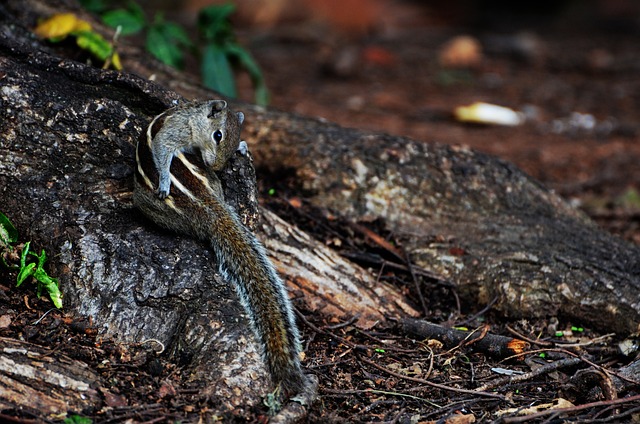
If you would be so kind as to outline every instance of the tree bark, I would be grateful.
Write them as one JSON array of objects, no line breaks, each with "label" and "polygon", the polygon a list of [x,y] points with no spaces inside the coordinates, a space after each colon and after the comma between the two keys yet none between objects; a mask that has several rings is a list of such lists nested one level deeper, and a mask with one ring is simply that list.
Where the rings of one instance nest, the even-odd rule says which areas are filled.
[{"label": "tree bark", "polygon": [[104,383],[99,376],[84,363],[56,353],[42,347],[25,342],[0,337],[0,410],[16,405],[22,405],[30,411],[48,419],[53,419],[59,416],[61,411],[73,410],[80,411],[88,409],[99,401],[101,395],[108,395],[108,391],[104,389]]},{"label": "tree bark", "polygon": [[[100,70],[59,56],[26,31],[40,14],[54,13],[45,2],[11,0],[0,8],[0,134],[0,209],[12,218],[24,236],[48,250],[54,274],[60,277],[67,312],[90,316],[102,331],[128,341],[161,340],[174,357],[187,358],[193,378],[211,382],[210,395],[219,400],[220,410],[237,410],[258,403],[268,387],[250,383],[267,378],[257,348],[233,290],[216,274],[212,256],[201,243],[159,230],[132,207],[131,200],[134,142],[150,118],[184,97],[209,98],[218,96],[189,82],[187,77],[157,65],[151,69],[133,47],[122,46],[125,67],[146,76],[155,75],[159,85],[131,74]],[[600,329],[622,333],[634,331],[640,323],[640,249],[598,229],[590,220],[509,163],[467,149],[429,144],[399,137],[349,130],[317,120],[235,103],[248,116],[244,133],[259,169],[294,169],[300,188],[317,205],[354,220],[383,217],[417,264],[456,284],[468,304],[485,303],[497,296],[496,310],[509,317],[558,316]],[[417,314],[395,289],[377,281],[363,269],[343,259],[295,227],[268,213],[258,228],[263,241],[296,297],[308,308],[344,318],[358,314],[360,326],[367,327],[386,316],[413,316]],[[236,165],[250,170],[250,163]]]}]

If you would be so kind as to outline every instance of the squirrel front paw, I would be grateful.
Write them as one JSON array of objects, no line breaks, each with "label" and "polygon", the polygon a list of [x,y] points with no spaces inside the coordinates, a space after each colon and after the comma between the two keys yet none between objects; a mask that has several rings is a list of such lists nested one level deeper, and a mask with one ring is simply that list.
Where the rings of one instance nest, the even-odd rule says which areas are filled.
[{"label": "squirrel front paw", "polygon": [[160,188],[159,187],[156,191],[156,193],[159,199],[163,200],[167,198],[169,194],[169,190],[163,190]]},{"label": "squirrel front paw", "polygon": [[161,200],[162,200],[168,197],[170,189],[171,184],[170,183],[170,178],[169,176],[165,177],[161,174],[159,181],[158,187],[156,191],[156,193]]}]

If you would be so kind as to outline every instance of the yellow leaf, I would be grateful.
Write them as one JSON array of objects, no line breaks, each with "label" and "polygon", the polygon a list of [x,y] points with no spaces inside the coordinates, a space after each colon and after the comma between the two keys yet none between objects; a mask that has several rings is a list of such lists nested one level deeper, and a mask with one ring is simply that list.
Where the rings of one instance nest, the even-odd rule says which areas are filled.
[{"label": "yellow leaf", "polygon": [[82,30],[90,30],[91,28],[90,24],[84,20],[78,19],[76,15],[71,13],[64,13],[60,14],[56,14],[41,22],[34,30],[36,35],[42,38],[63,38],[73,31]]},{"label": "yellow leaf", "polygon": [[86,21],[81,19],[77,19],[76,24],[73,30],[74,31],[91,31],[92,28],[90,23]]},{"label": "yellow leaf", "polygon": [[122,65],[118,53],[114,53],[111,59],[112,61],[112,67],[117,70],[122,70]]}]

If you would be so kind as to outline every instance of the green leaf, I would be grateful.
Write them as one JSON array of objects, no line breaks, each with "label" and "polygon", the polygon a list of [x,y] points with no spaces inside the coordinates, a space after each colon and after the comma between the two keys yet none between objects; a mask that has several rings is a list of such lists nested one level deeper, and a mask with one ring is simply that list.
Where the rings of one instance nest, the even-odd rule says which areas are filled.
[{"label": "green leaf", "polygon": [[63,423],[66,424],[91,424],[93,423],[91,419],[89,418],[76,415],[70,415],[70,416],[64,419]]},{"label": "green leaf", "polygon": [[236,59],[239,65],[247,71],[252,81],[255,90],[254,97],[257,104],[265,106],[269,103],[269,94],[260,68],[249,52],[237,43],[229,43],[224,47],[228,55]]},{"label": "green leaf", "polygon": [[153,27],[155,28],[150,28],[147,34],[146,45],[146,49],[155,57],[162,62],[169,65],[177,68],[181,68],[183,64],[183,55],[179,48],[175,45],[168,41],[160,29]]},{"label": "green leaf", "polygon": [[0,245],[8,245],[17,241],[18,233],[15,227],[8,218],[7,216],[0,212]]},{"label": "green leaf", "polygon": [[21,268],[18,274],[17,279],[16,287],[19,287],[26,279],[34,274],[36,265],[35,263],[31,263],[26,266]]},{"label": "green leaf", "polygon": [[30,276],[36,271],[34,269],[37,264],[33,263],[27,264],[26,262],[30,247],[30,242],[26,242],[21,253],[20,264],[20,269],[17,278],[17,282],[16,286],[18,287]]},{"label": "green leaf", "polygon": [[201,9],[198,15],[198,22],[197,26],[202,37],[206,42],[222,42],[227,38],[233,36],[231,25],[229,21],[229,17],[236,9],[234,5],[230,3],[220,5],[214,5]]},{"label": "green leaf", "polygon": [[90,53],[103,62],[107,60],[113,54],[113,47],[110,42],[106,40],[99,34],[92,31],[80,31],[72,33],[76,36],[76,41],[79,47],[90,52]]},{"label": "green leaf", "polygon": [[179,45],[186,47],[192,48],[193,44],[187,33],[183,27],[175,23],[171,22],[163,22],[160,26],[162,30],[166,37]]},{"label": "green leaf", "polygon": [[79,1],[83,8],[95,14],[99,14],[103,12],[103,11],[107,9],[107,5],[105,0],[79,0]]},{"label": "green leaf", "polygon": [[113,28],[121,27],[121,35],[130,35],[141,31],[144,27],[146,23],[144,14],[140,6],[132,2],[128,9],[118,9],[106,12],[101,16],[104,23]]},{"label": "green leaf", "polygon": [[43,288],[47,291],[56,308],[62,308],[62,296],[58,286],[58,279],[50,277],[44,269],[44,265],[47,259],[45,250],[43,249],[39,256],[31,252],[30,254],[38,259],[37,269],[34,272],[34,277],[39,283],[37,287],[37,294],[39,298]]},{"label": "green leaf", "polygon": [[254,100],[257,105],[263,106],[267,106],[270,101],[270,94],[265,84],[262,83],[254,87]]},{"label": "green leaf", "polygon": [[164,63],[177,68],[182,68],[184,64],[184,57],[183,50],[186,48],[192,48],[192,43],[184,29],[180,26],[174,23],[164,21],[161,15],[156,15],[154,23],[148,30],[146,42],[146,49],[159,60]]},{"label": "green leaf", "polygon": [[62,295],[59,289],[58,280],[47,275],[46,271],[38,268],[33,276],[39,281],[38,288],[38,292],[37,294],[39,298],[43,289],[46,290],[55,306],[58,308],[62,308]]},{"label": "green leaf", "polygon": [[215,44],[206,44],[204,49],[201,66],[202,79],[205,86],[219,92],[224,95],[234,98],[237,97],[237,93],[235,83],[233,72],[225,50]]},{"label": "green leaf", "polygon": [[26,242],[24,246],[22,252],[21,251],[20,266],[21,268],[25,268],[26,266],[26,259],[29,252],[30,244],[30,242]]}]

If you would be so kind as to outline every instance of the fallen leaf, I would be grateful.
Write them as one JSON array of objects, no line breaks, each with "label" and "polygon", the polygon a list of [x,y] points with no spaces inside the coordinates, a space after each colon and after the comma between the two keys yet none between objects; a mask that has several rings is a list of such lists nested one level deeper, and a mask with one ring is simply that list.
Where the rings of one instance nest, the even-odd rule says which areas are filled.
[{"label": "fallen leaf", "polygon": [[11,323],[12,322],[11,317],[10,315],[4,315],[0,316],[0,328],[7,328]]},{"label": "fallen leaf", "polygon": [[80,30],[87,31],[91,29],[90,23],[80,19],[73,13],[63,13],[61,14],[56,14],[38,24],[34,31],[37,36],[41,38],[58,38],[67,36],[71,32]]}]

